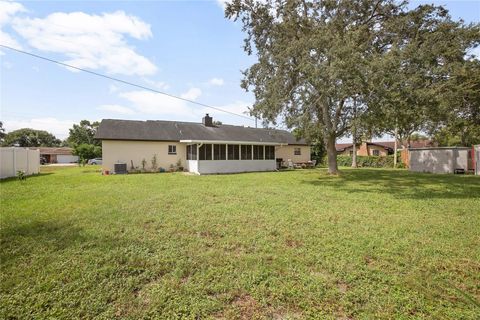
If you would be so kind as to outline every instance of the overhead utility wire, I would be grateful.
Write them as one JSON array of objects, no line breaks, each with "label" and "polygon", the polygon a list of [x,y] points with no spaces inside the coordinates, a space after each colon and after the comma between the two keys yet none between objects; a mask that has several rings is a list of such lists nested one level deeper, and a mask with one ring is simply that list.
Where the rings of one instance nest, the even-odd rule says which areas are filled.
[{"label": "overhead utility wire", "polygon": [[50,62],[70,68],[85,72],[93,75],[101,77],[135,87],[150,91],[187,102],[226,113],[247,119],[251,121],[255,121],[255,120],[247,116],[205,104],[188,99],[177,96],[164,92],[148,87],[120,79],[116,78],[103,74],[81,68],[65,63],[52,59],[15,48],[1,44],[0,43],[0,47],[1,47],[27,55]]}]

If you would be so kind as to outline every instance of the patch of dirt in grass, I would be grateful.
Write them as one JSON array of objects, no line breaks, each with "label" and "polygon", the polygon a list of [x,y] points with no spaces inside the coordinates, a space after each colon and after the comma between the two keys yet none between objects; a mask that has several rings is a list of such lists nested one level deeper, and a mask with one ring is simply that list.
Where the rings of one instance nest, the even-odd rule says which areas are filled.
[{"label": "patch of dirt in grass", "polygon": [[338,282],[337,285],[337,287],[340,292],[340,293],[345,294],[349,289],[349,288],[348,284],[347,284],[343,282]]},{"label": "patch of dirt in grass", "polygon": [[286,239],[285,244],[288,246],[286,247],[294,248],[298,248],[302,246],[303,245],[302,242],[291,238],[287,238],[289,239]]},{"label": "patch of dirt in grass", "polygon": [[238,319],[242,320],[257,319],[262,319],[266,317],[267,313],[265,309],[249,294],[241,294],[235,296],[231,301],[230,305],[224,310],[214,315],[214,319]]}]

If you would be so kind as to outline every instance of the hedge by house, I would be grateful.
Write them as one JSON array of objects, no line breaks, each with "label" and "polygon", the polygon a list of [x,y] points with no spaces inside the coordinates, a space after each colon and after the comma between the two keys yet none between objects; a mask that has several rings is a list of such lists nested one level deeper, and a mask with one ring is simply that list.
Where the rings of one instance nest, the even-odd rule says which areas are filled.
[{"label": "hedge by house", "polygon": [[[392,168],[393,166],[394,158],[392,154],[387,156],[357,156],[357,163],[358,167],[365,167],[386,168]],[[352,156],[338,155],[337,160],[338,166],[352,166]],[[403,168],[405,167],[403,163],[401,163],[401,158],[398,154],[397,159],[397,168]]]}]

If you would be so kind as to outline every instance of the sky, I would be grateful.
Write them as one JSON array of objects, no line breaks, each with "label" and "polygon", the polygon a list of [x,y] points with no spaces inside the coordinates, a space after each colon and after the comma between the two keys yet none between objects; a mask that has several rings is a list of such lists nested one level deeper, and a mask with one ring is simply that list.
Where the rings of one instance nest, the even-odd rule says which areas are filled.
[{"label": "sky", "polygon": [[[222,1],[26,1],[20,2],[0,0],[0,44],[6,45],[83,68],[239,114],[245,114],[254,101],[253,95],[240,88],[241,72],[254,63],[255,58],[246,54],[242,48],[244,36],[240,24],[224,18]],[[230,124],[255,126],[254,120],[236,116],[74,70],[0,47],[0,118],[7,132],[24,127],[46,130],[63,139],[67,137],[69,127],[83,119],[94,121],[106,118],[145,120],[157,119],[199,122],[207,111],[214,119]],[[411,8],[423,3],[433,3],[445,6],[454,18],[470,22],[480,22],[480,1],[451,1],[411,1]]]}]

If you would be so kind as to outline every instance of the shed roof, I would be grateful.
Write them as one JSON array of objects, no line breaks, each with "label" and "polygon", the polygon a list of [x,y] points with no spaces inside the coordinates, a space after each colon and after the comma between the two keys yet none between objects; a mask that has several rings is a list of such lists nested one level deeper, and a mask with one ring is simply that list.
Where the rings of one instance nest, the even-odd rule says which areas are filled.
[{"label": "shed roof", "polygon": [[102,140],[128,140],[151,141],[178,141],[182,140],[209,141],[224,141],[281,143],[297,145],[307,145],[305,139],[298,139],[291,133],[285,130],[257,128],[229,125],[224,125],[206,126],[201,123],[171,121],[155,120],[139,121],[129,120],[103,119],[94,138]]},{"label": "shed roof", "polygon": [[30,147],[30,149],[34,150],[38,149],[40,152],[40,154],[62,155],[72,155],[73,149],[68,147]]}]

